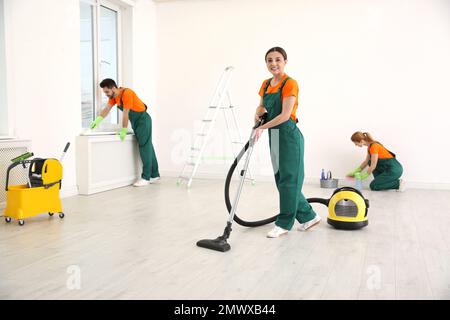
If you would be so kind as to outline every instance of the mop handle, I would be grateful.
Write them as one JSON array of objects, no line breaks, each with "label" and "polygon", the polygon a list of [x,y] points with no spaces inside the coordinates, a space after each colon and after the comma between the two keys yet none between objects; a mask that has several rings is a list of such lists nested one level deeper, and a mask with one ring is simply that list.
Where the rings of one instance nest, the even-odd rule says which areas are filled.
[{"label": "mop handle", "polygon": [[11,162],[19,162],[27,159],[33,156],[34,154],[31,152],[26,152],[26,153],[19,156],[13,159],[11,159]]},{"label": "mop handle", "polygon": [[65,155],[70,145],[70,142],[67,142],[67,143],[61,156],[60,161],[61,162],[62,162]]}]

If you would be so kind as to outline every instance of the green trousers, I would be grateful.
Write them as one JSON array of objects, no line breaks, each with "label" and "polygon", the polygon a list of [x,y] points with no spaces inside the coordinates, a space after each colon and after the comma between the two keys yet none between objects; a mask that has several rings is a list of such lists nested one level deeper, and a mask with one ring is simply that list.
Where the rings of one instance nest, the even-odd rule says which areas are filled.
[{"label": "green trousers", "polygon": [[141,159],[143,164],[143,168],[141,178],[148,180],[160,176],[158,166],[158,164],[154,148],[152,142],[152,120],[150,116],[147,112],[135,112],[130,110],[129,114],[129,118],[133,130],[139,145],[139,151]]},{"label": "green trousers", "polygon": [[374,171],[373,170],[374,180],[370,184],[370,189],[376,191],[394,189],[399,189],[400,184],[399,179],[403,173],[403,169],[401,164],[394,158],[390,158],[388,159],[379,159],[376,167]]},{"label": "green trousers", "polygon": [[314,218],[316,214],[302,193],[302,187],[304,179],[304,140],[303,135],[292,120],[288,120],[285,125],[278,129],[269,129],[269,138],[272,164],[274,169],[276,186],[279,192],[279,201],[280,211],[275,224],[283,229],[290,230],[294,223],[295,219],[302,224]]}]

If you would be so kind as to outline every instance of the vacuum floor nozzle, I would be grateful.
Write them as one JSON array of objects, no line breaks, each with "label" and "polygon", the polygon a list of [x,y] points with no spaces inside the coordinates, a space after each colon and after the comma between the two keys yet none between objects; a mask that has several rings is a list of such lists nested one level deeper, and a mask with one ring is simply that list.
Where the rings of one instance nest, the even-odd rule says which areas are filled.
[{"label": "vacuum floor nozzle", "polygon": [[219,237],[215,239],[206,239],[200,240],[197,242],[197,246],[217,251],[224,252],[229,251],[231,248],[230,244],[227,243],[227,240],[222,238],[223,237]]}]

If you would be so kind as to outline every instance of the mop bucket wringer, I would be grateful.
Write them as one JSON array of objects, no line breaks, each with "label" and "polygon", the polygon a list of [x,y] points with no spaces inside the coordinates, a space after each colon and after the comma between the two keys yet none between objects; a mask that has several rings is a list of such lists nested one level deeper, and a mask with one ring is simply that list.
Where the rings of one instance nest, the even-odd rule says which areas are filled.
[{"label": "mop bucket wringer", "polygon": [[[47,213],[51,216],[58,212],[60,218],[64,218],[59,192],[61,188],[62,181],[63,169],[61,162],[70,144],[68,142],[60,160],[48,158],[48,159],[37,158],[29,160],[20,160],[11,164],[7,169],[6,188],[6,207],[4,213],[5,221],[9,223],[14,219],[18,220],[19,225],[23,226],[25,222],[24,219],[38,215],[38,214]],[[9,176],[11,171],[20,165],[25,168],[29,165],[28,176],[28,184],[15,185],[9,186]]]}]

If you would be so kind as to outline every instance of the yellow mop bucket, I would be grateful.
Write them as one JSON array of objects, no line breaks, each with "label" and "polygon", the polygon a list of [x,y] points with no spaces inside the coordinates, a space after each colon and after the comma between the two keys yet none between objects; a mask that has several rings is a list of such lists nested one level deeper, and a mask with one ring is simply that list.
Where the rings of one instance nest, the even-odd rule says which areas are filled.
[{"label": "yellow mop bucket", "polygon": [[[64,218],[64,214],[62,211],[62,206],[59,194],[62,181],[62,167],[61,162],[56,159],[43,159],[37,158],[30,160],[20,159],[9,166],[7,171],[6,188],[6,207],[4,213],[5,221],[9,223],[13,218],[17,220],[21,226],[25,223],[24,219],[38,215],[38,214],[47,213],[52,217],[54,213],[58,213],[60,218]],[[9,175],[11,170],[21,164],[25,169],[29,164],[28,183],[24,185],[17,185],[9,186]],[[61,160],[64,156],[70,144],[68,143],[65,148]]]}]

